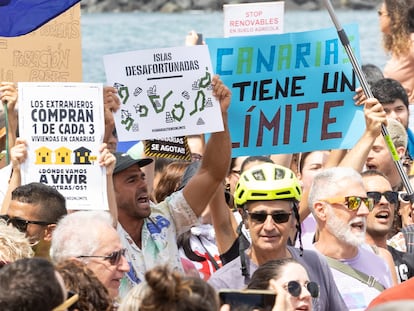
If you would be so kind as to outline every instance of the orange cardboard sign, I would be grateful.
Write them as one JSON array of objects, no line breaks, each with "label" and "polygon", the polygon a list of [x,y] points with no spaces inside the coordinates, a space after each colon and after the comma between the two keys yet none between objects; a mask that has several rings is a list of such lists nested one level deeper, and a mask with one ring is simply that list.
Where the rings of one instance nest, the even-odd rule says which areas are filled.
[{"label": "orange cardboard sign", "polygon": [[81,14],[80,3],[77,4],[36,30],[26,35],[10,38],[0,37],[0,81],[25,82],[82,82],[81,26],[80,19]]}]

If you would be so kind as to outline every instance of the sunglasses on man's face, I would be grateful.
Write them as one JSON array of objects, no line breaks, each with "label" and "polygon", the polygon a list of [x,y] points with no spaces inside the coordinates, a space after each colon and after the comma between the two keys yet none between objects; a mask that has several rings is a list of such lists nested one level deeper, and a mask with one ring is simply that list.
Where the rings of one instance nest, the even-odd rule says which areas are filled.
[{"label": "sunglasses on man's face", "polygon": [[374,207],[374,203],[373,199],[368,197],[352,196],[348,196],[346,197],[337,197],[324,199],[320,200],[331,204],[341,204],[346,206],[348,210],[353,211],[357,211],[360,207],[363,202],[370,212],[371,212]]},{"label": "sunglasses on man's face", "polygon": [[300,296],[302,291],[302,287],[306,287],[306,288],[309,292],[312,298],[317,298],[319,295],[319,285],[315,282],[308,282],[302,286],[299,282],[295,281],[291,281],[287,283],[287,290],[291,295],[295,297],[299,297]]},{"label": "sunglasses on man's face", "polygon": [[25,233],[27,230],[27,226],[30,224],[34,224],[44,226],[52,224],[54,224],[53,222],[39,221],[28,220],[21,218],[12,218],[7,215],[0,215],[0,218],[6,221],[7,225],[10,224],[21,232]]},{"label": "sunglasses on man's face", "polygon": [[94,255],[85,255],[77,256],[77,258],[101,258],[105,260],[108,260],[111,265],[115,265],[119,264],[120,260],[121,260],[122,256],[125,256],[126,250],[125,248],[121,249],[121,250],[113,252],[110,254],[106,256]]},{"label": "sunglasses on man's face", "polygon": [[248,214],[252,220],[258,223],[264,223],[269,215],[271,216],[273,221],[278,224],[282,223],[286,223],[289,220],[291,213],[283,212],[266,213],[264,212],[248,212]]},{"label": "sunglasses on man's face", "polygon": [[391,204],[396,204],[398,201],[399,196],[398,192],[390,191],[386,191],[382,193],[377,191],[370,191],[366,193],[368,197],[373,199],[374,200],[374,204],[378,204],[380,201],[382,196],[384,196],[387,201]]}]

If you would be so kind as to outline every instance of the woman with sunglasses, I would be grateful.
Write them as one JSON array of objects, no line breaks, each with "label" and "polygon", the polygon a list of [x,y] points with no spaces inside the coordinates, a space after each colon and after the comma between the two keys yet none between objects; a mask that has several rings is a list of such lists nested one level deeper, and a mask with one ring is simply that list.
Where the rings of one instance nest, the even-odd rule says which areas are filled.
[{"label": "woman with sunglasses", "polygon": [[310,281],[306,269],[298,262],[294,259],[290,258],[283,258],[270,261],[260,266],[253,274],[247,289],[274,289],[281,295],[281,289],[285,290],[287,294],[288,302],[291,306],[291,310],[305,310],[309,311],[313,310],[313,299],[319,298],[319,286],[316,282]]}]

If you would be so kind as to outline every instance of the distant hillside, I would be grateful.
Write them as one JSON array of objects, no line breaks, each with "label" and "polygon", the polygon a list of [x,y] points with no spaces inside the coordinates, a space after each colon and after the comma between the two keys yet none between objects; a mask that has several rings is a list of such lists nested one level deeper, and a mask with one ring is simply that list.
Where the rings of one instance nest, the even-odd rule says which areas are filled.
[{"label": "distant hillside", "polygon": [[[152,12],[177,12],[191,10],[208,10],[213,11],[222,10],[223,4],[247,3],[262,2],[272,2],[264,0],[255,1],[249,0],[240,1],[208,0],[82,0],[81,3],[82,10],[85,12],[129,12],[133,11]],[[356,9],[368,9],[378,6],[383,0],[331,0],[332,5],[337,8]],[[323,0],[285,0],[285,6],[286,10],[317,10],[323,7]]]}]

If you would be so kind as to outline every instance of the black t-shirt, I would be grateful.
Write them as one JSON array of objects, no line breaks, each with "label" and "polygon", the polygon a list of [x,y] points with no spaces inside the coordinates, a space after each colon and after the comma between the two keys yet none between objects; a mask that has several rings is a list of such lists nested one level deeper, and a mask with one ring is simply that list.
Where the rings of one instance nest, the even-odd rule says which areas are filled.
[{"label": "black t-shirt", "polygon": [[410,253],[401,252],[390,246],[388,246],[388,249],[392,255],[399,280],[401,282],[408,280],[410,278],[414,275],[414,254]]}]

